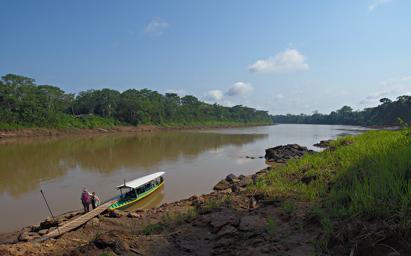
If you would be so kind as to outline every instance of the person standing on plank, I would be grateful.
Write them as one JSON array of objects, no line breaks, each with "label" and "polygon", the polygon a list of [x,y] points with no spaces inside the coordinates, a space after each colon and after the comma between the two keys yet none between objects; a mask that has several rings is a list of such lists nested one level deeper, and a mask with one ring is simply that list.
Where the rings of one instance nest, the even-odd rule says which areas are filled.
[{"label": "person standing on plank", "polygon": [[97,196],[95,192],[92,192],[91,199],[92,208],[94,209],[100,204],[100,200],[98,196]]},{"label": "person standing on plank", "polygon": [[90,195],[87,190],[88,189],[84,188],[82,193],[81,196],[81,200],[83,205],[84,211],[84,213],[89,212],[89,207],[91,200]]}]

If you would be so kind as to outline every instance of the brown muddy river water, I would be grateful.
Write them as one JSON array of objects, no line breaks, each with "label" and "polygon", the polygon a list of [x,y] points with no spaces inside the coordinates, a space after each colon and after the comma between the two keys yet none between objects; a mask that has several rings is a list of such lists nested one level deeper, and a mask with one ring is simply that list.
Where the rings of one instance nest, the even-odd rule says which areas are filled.
[{"label": "brown muddy river water", "polygon": [[[162,203],[210,192],[215,183],[230,173],[238,174],[250,174],[266,166],[264,159],[257,158],[264,155],[266,148],[287,143],[296,143],[315,149],[312,145],[321,140],[332,138],[342,135],[358,133],[361,128],[348,126],[306,125],[277,125],[273,126],[215,129],[196,131],[182,131],[139,134],[123,134],[101,135],[90,137],[48,138],[24,139],[9,143],[0,144],[0,232],[12,231],[25,226],[37,223],[50,215],[40,193],[43,190],[54,213],[58,214],[81,208],[80,195],[84,187],[96,192],[102,200],[107,200],[117,195],[116,186],[122,183],[124,179],[131,180],[160,170],[166,172],[164,188],[136,204],[133,208],[158,206]],[[245,158],[253,155],[255,159]]]}]

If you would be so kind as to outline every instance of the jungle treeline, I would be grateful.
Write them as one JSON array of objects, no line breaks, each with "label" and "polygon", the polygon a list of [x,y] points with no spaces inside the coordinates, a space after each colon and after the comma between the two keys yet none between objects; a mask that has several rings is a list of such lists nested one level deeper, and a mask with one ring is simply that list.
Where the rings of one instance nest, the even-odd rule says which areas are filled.
[{"label": "jungle treeline", "polygon": [[34,79],[28,77],[12,74],[5,74],[0,81],[0,128],[9,129],[24,127],[77,128],[87,128],[113,126],[120,124],[127,124],[131,125],[148,124],[168,126],[208,125],[245,124],[268,124],[272,123],[271,117],[267,112],[239,105],[231,107],[226,107],[216,104],[209,104],[201,101],[194,96],[188,95],[181,97],[175,93],[162,94],[149,89],[130,89],[120,92],[112,89],[88,90],[75,94],[66,92],[57,86],[51,85],[38,85]]},{"label": "jungle treeline", "polygon": [[355,111],[349,106],[344,106],[338,110],[333,111],[329,114],[321,114],[316,111],[311,115],[302,114],[298,115],[286,114],[288,115],[274,115],[272,118],[274,123],[285,123],[308,124],[331,124],[354,125],[376,126],[381,125],[383,126],[388,125],[399,125],[401,120],[411,124],[411,96],[404,95],[398,97],[393,101],[387,98],[380,99],[380,103],[377,107],[366,108],[363,110]]}]

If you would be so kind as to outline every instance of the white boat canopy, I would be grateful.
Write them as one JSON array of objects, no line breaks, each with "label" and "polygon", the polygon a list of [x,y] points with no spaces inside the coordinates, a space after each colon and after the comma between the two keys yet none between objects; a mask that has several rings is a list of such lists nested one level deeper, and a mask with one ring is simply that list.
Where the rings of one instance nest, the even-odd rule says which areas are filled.
[{"label": "white boat canopy", "polygon": [[131,188],[134,189],[146,184],[153,180],[162,176],[166,173],[164,172],[158,172],[145,176],[141,177],[131,181],[127,181],[127,182],[118,186],[117,185],[117,189],[127,188]]}]

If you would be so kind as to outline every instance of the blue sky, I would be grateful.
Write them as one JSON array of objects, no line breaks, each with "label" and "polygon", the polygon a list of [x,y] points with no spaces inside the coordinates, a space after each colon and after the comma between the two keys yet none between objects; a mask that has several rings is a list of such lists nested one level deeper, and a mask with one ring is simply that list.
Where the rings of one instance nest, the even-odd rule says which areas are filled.
[{"label": "blue sky", "polygon": [[350,105],[357,109],[376,105],[380,97],[394,98],[399,95],[411,93],[411,1],[399,0],[295,1],[288,0],[230,1],[166,1],[140,1],[134,0],[112,1],[70,1],[40,0],[32,1],[0,0],[0,74],[13,73],[34,77],[39,83],[58,85],[70,93],[92,88],[113,88],[121,91],[130,88],[149,88],[161,92],[174,91],[183,94],[191,94],[201,99],[225,105],[241,104],[267,110],[271,113],[310,113],[315,110],[329,112],[345,105]]}]

